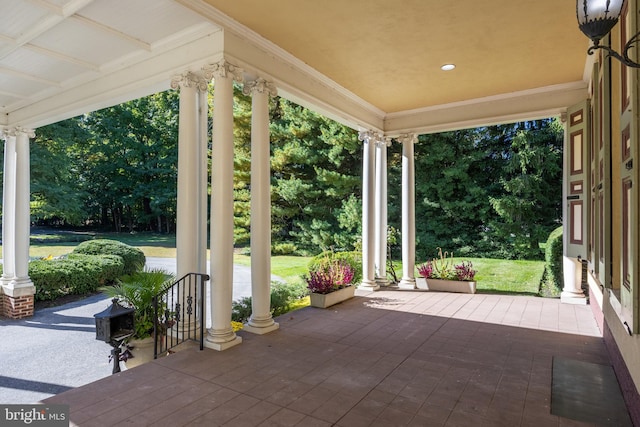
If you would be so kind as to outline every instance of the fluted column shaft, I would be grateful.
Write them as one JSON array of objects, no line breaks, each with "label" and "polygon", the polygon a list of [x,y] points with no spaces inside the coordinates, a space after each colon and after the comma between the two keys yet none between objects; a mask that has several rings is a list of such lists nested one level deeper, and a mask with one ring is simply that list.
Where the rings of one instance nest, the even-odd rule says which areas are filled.
[{"label": "fluted column shaft", "polygon": [[415,266],[415,188],[414,145],[417,140],[416,135],[402,135],[397,140],[402,143],[402,226],[401,230],[402,236],[402,253],[403,275],[398,287],[405,289],[414,289],[416,285],[414,270]]},{"label": "fluted column shaft", "polygon": [[387,206],[387,139],[382,139],[376,143],[375,170],[376,179],[375,184],[375,259],[376,283],[382,287],[388,284],[386,269],[387,247],[387,214]]},{"label": "fluted column shaft", "polygon": [[251,199],[250,203],[251,215],[250,225],[251,241],[251,278],[252,300],[252,313],[243,330],[261,335],[277,329],[279,325],[275,323],[271,315],[270,299],[271,257],[271,209],[270,186],[270,142],[268,101],[269,95],[276,96],[276,91],[274,86],[261,77],[244,85],[244,93],[252,95],[251,148]]},{"label": "fluted column shaft", "polygon": [[177,273],[178,279],[191,272],[206,273],[206,267],[202,266],[200,260],[203,251],[200,245],[202,234],[206,232],[206,228],[202,228],[201,215],[202,195],[200,190],[203,186],[201,172],[201,132],[200,99],[206,94],[207,84],[203,77],[191,72],[186,72],[175,77],[171,83],[172,87],[180,90],[179,116],[178,155],[177,203],[176,246],[177,258]]},{"label": "fluted column shaft", "polygon": [[363,259],[362,281],[358,287],[359,289],[370,290],[375,290],[379,289],[379,285],[375,281],[375,251],[374,247],[375,231],[374,227],[375,205],[374,201],[375,183],[375,145],[378,135],[372,132],[361,132],[359,138],[363,143],[363,161],[362,216],[362,261]]},{"label": "fluted column shaft", "polygon": [[20,129],[16,131],[16,168],[15,217],[15,276],[16,286],[33,286],[28,274],[30,235],[30,151],[29,147],[30,143],[29,138],[35,137],[33,130]]},{"label": "fluted column shaft", "polygon": [[16,185],[16,139],[15,134],[2,133],[2,137],[5,139],[4,150],[3,193],[2,220],[3,271],[2,278],[2,285],[7,285],[15,278],[15,206],[16,201],[15,197]]},{"label": "fluted column shaft", "polygon": [[211,255],[210,259],[211,269],[211,326],[205,340],[205,346],[218,350],[224,350],[239,343],[243,340],[236,335],[231,326],[231,309],[233,297],[233,251],[234,247],[233,182],[234,145],[233,140],[233,78],[240,79],[239,69],[223,60],[205,67],[205,77],[214,77],[214,101],[212,153],[211,200],[210,229]]}]

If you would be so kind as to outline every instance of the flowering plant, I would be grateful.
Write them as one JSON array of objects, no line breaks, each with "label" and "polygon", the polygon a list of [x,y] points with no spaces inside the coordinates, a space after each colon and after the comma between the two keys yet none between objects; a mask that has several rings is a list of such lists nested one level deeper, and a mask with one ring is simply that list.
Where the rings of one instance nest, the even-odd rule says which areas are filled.
[{"label": "flowering plant", "polygon": [[308,289],[313,293],[326,294],[350,285],[354,278],[354,271],[351,265],[343,261],[337,260],[332,260],[318,266],[314,269],[309,271],[309,275],[305,278],[306,280]]},{"label": "flowering plant", "polygon": [[463,261],[459,264],[454,264],[453,259],[453,253],[443,252],[441,248],[438,248],[438,257],[428,261],[423,264],[418,266],[418,271],[421,276],[427,279],[431,278],[438,279],[468,281],[473,281],[477,271],[473,269],[472,261]]}]

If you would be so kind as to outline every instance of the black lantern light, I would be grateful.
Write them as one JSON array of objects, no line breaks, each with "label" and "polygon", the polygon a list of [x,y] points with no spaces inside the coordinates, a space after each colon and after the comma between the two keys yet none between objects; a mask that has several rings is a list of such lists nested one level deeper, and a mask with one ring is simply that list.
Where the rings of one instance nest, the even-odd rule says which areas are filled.
[{"label": "black lantern light", "polygon": [[577,0],[576,7],[576,12],[580,30],[592,40],[593,44],[588,50],[588,54],[592,55],[596,49],[602,49],[606,51],[608,55],[615,58],[625,65],[631,67],[640,68],[640,64],[634,61],[629,58],[629,52],[640,38],[640,32],[633,36],[626,44],[621,55],[615,51],[611,47],[604,45],[600,45],[600,40],[610,32],[612,28],[616,25],[623,9],[626,0]]}]

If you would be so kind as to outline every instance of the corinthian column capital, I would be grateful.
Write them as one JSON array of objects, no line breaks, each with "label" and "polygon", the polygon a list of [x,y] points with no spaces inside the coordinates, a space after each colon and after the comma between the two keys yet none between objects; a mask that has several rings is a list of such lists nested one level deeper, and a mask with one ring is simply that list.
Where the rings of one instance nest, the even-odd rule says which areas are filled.
[{"label": "corinthian column capital", "polygon": [[277,90],[274,84],[268,81],[260,77],[255,80],[244,83],[243,92],[246,95],[251,95],[255,93],[266,93],[274,98],[277,94]]},{"label": "corinthian column capital", "polygon": [[404,144],[405,143],[410,143],[414,144],[418,142],[418,138],[416,134],[401,134],[397,139],[400,143]]},{"label": "corinthian column capital", "polygon": [[18,126],[17,126],[15,127],[8,127],[0,128],[0,138],[5,140],[9,137],[17,137],[21,135],[25,135],[29,138],[35,138],[35,130]]},{"label": "corinthian column capital", "polygon": [[193,87],[201,91],[206,91],[208,85],[207,81],[204,77],[197,73],[190,71],[186,71],[181,73],[174,76],[171,81],[171,88],[178,89],[184,87]]},{"label": "corinthian column capital", "polygon": [[241,68],[229,63],[224,59],[223,59],[216,63],[207,64],[203,67],[204,75],[207,80],[210,80],[214,78],[227,78],[229,77],[238,82],[243,82],[243,71]]}]

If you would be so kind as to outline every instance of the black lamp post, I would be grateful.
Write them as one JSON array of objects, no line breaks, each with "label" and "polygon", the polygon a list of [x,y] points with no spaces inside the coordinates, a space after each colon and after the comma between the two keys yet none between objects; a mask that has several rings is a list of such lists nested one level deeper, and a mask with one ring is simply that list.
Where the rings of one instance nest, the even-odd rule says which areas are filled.
[{"label": "black lamp post", "polygon": [[631,67],[640,68],[640,64],[634,61],[629,58],[629,52],[640,38],[640,33],[635,34],[626,44],[621,55],[615,51],[611,47],[604,45],[600,45],[600,40],[609,33],[616,24],[620,16],[626,0],[577,0],[576,7],[576,12],[580,30],[592,40],[593,44],[588,50],[589,55],[593,54],[596,49],[602,49],[606,51],[608,55],[615,58],[625,65]]}]

